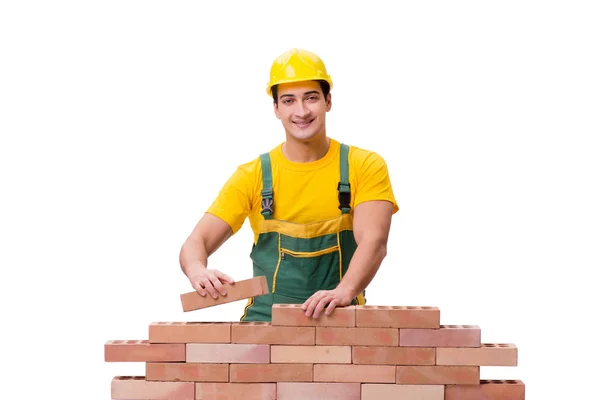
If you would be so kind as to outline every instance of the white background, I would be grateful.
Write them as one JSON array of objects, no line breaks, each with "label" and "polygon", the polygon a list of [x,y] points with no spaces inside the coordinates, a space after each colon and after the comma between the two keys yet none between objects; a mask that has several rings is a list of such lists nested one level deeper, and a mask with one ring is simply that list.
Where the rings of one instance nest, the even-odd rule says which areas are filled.
[{"label": "white background", "polygon": [[[104,343],[111,339],[145,339],[150,321],[237,321],[246,301],[183,314],[178,295],[191,289],[178,264],[180,246],[235,167],[280,143],[285,136],[264,89],[272,60],[290,47],[304,47],[322,56],[334,81],[332,110],[328,115],[328,136],[375,151],[386,158],[401,211],[394,216],[388,256],[367,292],[369,304],[439,306],[444,324],[479,324],[484,342],[511,342],[519,347],[519,367],[482,367],[482,378],[513,378],[525,381],[528,399],[594,398],[598,367],[596,270],[600,265],[599,249],[600,13],[593,1],[450,1],[392,2],[285,2],[105,1],[4,1],[0,7],[0,115],[2,318],[3,399],[109,399],[112,376],[144,373],[143,364],[104,363]],[[239,280],[252,276],[249,255],[252,235],[248,224],[210,260],[210,266],[221,269]]]}]

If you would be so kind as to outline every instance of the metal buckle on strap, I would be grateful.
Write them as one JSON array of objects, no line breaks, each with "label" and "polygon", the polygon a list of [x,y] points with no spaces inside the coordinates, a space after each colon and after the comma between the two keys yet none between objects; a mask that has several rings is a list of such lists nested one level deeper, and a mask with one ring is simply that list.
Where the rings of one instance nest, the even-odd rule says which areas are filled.
[{"label": "metal buckle on strap", "polygon": [[342,184],[340,181],[338,184],[338,199],[340,204],[338,208],[341,209],[350,209],[351,193],[350,188],[350,184]]},{"label": "metal buckle on strap", "polygon": [[261,214],[265,215],[267,213],[270,215],[274,214],[273,213],[273,206],[274,202],[272,198],[263,198],[262,201],[262,207]]}]

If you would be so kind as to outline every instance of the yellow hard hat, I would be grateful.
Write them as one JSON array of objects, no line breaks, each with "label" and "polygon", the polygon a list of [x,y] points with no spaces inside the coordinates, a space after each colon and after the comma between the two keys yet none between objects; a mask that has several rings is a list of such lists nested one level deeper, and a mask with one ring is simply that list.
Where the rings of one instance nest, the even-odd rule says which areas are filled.
[{"label": "yellow hard hat", "polygon": [[334,86],[331,79],[327,72],[325,65],[319,56],[306,50],[294,48],[285,52],[276,59],[273,63],[270,72],[270,80],[267,86],[267,94],[272,96],[271,86],[284,83],[312,80],[326,80],[331,88]]}]

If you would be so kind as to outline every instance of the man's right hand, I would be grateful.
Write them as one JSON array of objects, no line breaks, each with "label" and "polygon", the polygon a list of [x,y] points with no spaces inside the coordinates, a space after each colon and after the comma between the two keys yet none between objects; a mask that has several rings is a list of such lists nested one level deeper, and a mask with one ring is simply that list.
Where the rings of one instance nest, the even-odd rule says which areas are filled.
[{"label": "man's right hand", "polygon": [[217,299],[220,294],[224,296],[227,294],[226,290],[222,283],[234,284],[234,280],[227,275],[215,269],[202,268],[189,275],[189,279],[192,286],[201,296],[205,296],[208,292],[213,298]]}]

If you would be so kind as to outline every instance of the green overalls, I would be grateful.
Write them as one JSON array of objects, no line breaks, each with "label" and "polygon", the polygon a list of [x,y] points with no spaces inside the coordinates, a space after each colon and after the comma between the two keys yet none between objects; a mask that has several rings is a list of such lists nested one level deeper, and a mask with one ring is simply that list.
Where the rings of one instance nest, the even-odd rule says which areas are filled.
[{"label": "green overalls", "polygon": [[[250,256],[253,262],[253,276],[266,276],[271,293],[250,298],[240,321],[271,321],[271,306],[276,303],[299,304],[303,303],[318,290],[331,290],[337,286],[346,272],[357,245],[352,230],[352,216],[350,212],[350,192],[348,160],[349,147],[341,143],[340,150],[340,181],[337,187],[340,215],[327,220],[303,224],[280,220],[272,218],[274,204],[273,199],[271,162],[269,154],[265,153],[260,156],[262,169],[262,213],[264,218],[261,222],[258,238],[252,249]],[[366,303],[364,291],[351,301],[353,305]]]}]

